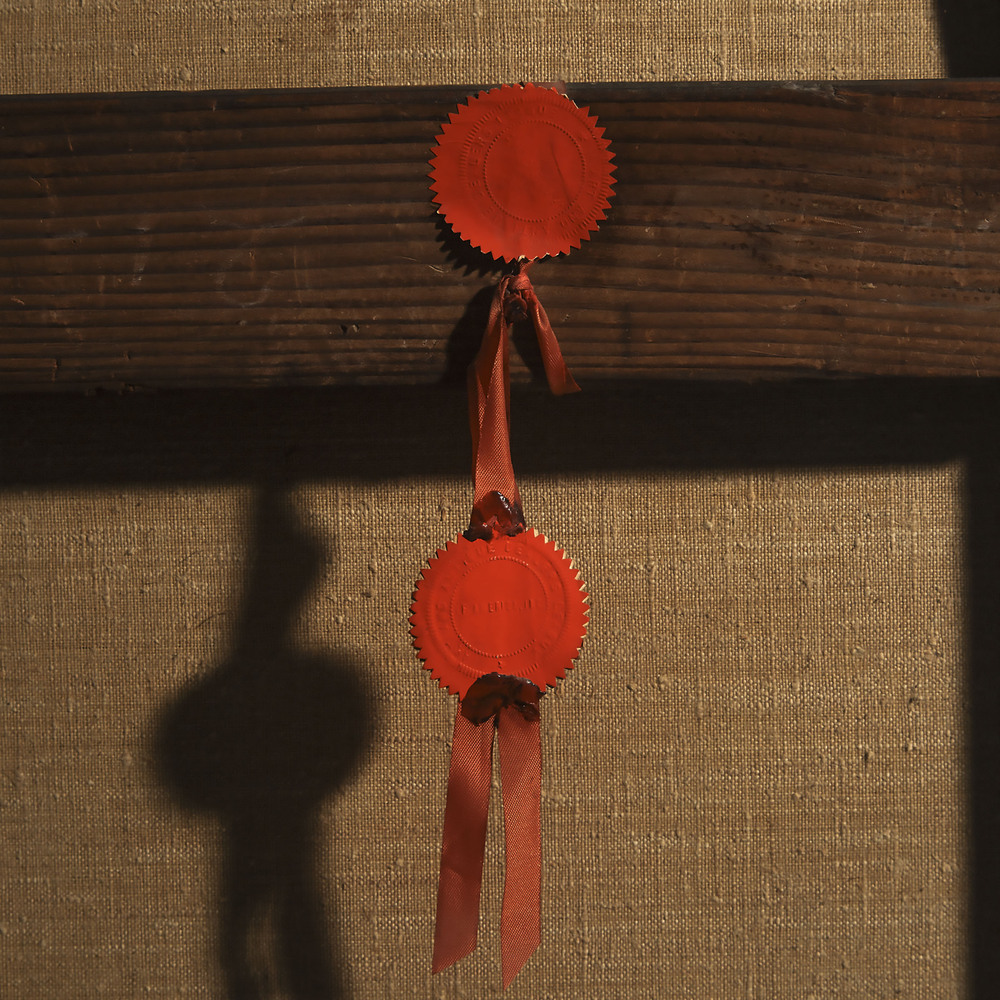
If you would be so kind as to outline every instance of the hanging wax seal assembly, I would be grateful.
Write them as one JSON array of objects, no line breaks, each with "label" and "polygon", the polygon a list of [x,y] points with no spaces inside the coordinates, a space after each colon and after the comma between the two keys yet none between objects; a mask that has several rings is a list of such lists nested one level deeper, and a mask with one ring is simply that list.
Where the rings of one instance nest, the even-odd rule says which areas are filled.
[{"label": "hanging wax seal assembly", "polygon": [[491,782],[494,733],[499,747],[506,864],[501,922],[502,983],[507,987],[540,943],[541,883],[541,796],[540,697],[571,669],[580,652],[588,621],[588,599],[583,582],[568,556],[537,530],[527,529],[510,453],[509,326],[528,319],[535,329],[550,389],[557,395],[578,391],[527,273],[532,260],[578,249],[606,215],[613,182],[610,146],[595,118],[554,89],[522,84],[479,93],[450,115],[439,136],[431,165],[432,189],[441,214],[458,235],[485,253],[515,266],[496,287],[481,348],[469,374],[469,414],[473,448],[474,492],[469,528],[432,557],[417,583],[410,615],[412,639],[424,666],[443,688],[458,696],[445,814],[432,967],[438,973],[475,950]]}]

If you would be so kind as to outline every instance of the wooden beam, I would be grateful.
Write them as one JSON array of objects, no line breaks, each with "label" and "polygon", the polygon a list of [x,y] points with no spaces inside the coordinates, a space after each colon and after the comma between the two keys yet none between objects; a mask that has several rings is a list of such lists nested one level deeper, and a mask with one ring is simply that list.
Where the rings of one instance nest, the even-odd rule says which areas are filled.
[{"label": "wooden beam", "polygon": [[[428,154],[441,123],[469,88],[27,97],[0,98],[0,389],[418,382],[458,376],[479,342],[497,267],[454,237],[435,214],[426,180]],[[538,262],[532,277],[577,379],[810,374],[964,376],[1000,375],[1000,82],[940,83],[576,86],[569,93],[599,116],[616,153],[617,185],[611,213],[595,238],[567,257]],[[524,359],[513,375],[524,379],[535,363],[528,338],[521,337]]]}]

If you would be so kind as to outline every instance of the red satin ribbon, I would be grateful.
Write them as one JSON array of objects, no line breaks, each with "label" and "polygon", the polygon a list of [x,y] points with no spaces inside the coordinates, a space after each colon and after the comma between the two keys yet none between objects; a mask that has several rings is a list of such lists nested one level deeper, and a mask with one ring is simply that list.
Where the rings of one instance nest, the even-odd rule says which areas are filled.
[{"label": "red satin ribbon", "polygon": [[440,972],[476,949],[482,874],[492,771],[493,730],[498,732],[505,838],[506,865],[501,923],[502,982],[505,990],[540,943],[541,876],[541,762],[539,718],[527,719],[513,706],[507,706],[488,721],[477,726],[459,711],[456,717],[446,806],[432,971]]},{"label": "red satin ribbon", "polygon": [[474,464],[474,501],[470,530],[475,537],[488,537],[494,531],[515,534],[524,529],[523,515],[511,459],[509,435],[510,415],[509,380],[509,323],[530,317],[536,333],[549,386],[553,394],[560,395],[580,391],[568,369],[549,320],[536,295],[527,273],[530,262],[521,262],[517,273],[506,276],[500,281],[493,298],[487,329],[478,356],[469,371],[469,412]]},{"label": "red satin ribbon", "polygon": [[[541,775],[540,725],[537,712],[525,711],[523,705],[506,703],[478,725],[463,714],[465,703],[460,701],[456,717],[445,814],[432,971],[440,972],[476,948],[483,864],[492,772],[493,733],[498,733],[505,839],[506,863],[501,928],[502,978],[505,990],[540,943],[541,830],[540,825]],[[523,261],[516,273],[502,278],[494,295],[486,335],[469,375],[469,405],[474,459],[475,497],[468,537],[491,537],[495,533],[516,534],[524,530],[524,519],[512,465],[509,437],[509,323],[531,318],[539,343],[549,386],[556,395],[580,390],[567,368],[546,313],[539,302],[527,274],[528,263]]]}]

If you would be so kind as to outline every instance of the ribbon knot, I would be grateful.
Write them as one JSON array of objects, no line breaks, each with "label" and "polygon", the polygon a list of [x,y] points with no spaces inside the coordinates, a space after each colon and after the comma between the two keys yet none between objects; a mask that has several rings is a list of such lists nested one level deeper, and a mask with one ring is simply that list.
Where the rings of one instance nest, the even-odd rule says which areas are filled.
[{"label": "ribbon knot", "polygon": [[526,272],[527,264],[521,264],[521,270],[506,279],[506,284],[503,289],[503,308],[505,318],[508,324],[525,321],[529,315],[529,305],[530,297],[533,293],[533,288]]},{"label": "ribbon knot", "polygon": [[482,676],[473,683],[459,705],[461,713],[476,726],[498,717],[501,710],[509,707],[518,711],[525,720],[530,722],[539,720],[539,701],[541,693],[537,686],[524,678],[494,672]]},{"label": "ribbon knot", "polygon": [[519,534],[525,530],[524,514],[519,501],[512,501],[496,490],[488,493],[474,505],[469,527],[463,534],[470,542],[478,539],[489,540],[497,535],[506,535],[511,536]]}]

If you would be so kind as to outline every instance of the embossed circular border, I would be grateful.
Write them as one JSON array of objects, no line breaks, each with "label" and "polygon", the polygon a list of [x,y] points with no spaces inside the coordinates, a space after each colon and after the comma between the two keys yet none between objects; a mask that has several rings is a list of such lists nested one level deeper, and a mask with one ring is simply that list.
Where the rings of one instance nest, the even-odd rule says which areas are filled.
[{"label": "embossed circular border", "polygon": [[[534,217],[518,214],[509,207],[503,205],[491,186],[488,174],[488,163],[490,154],[501,139],[506,139],[511,131],[517,130],[515,125],[510,125],[493,135],[491,142],[484,150],[481,163],[477,164],[482,169],[485,191],[497,211],[527,225],[536,225],[543,224],[571,212],[574,207],[572,199],[564,206],[545,215]],[[562,124],[533,116],[528,122],[540,122],[553,128],[567,137],[576,151],[583,168],[583,179],[579,188],[584,189],[587,176],[587,158],[579,138]]]},{"label": "embossed circular border", "polygon": [[[431,558],[416,585],[410,619],[412,639],[424,666],[441,685],[462,698],[478,677],[495,672],[523,677],[544,690],[564,677],[579,654],[588,621],[588,600],[582,579],[565,553],[536,531],[531,530],[515,536],[471,541],[461,536]],[[454,619],[454,602],[461,587],[481,568],[500,560],[517,561],[538,579],[547,603],[532,616],[542,616],[537,625],[539,639],[511,652],[478,650],[461,632]],[[483,602],[517,599],[517,594],[483,592]]]}]

